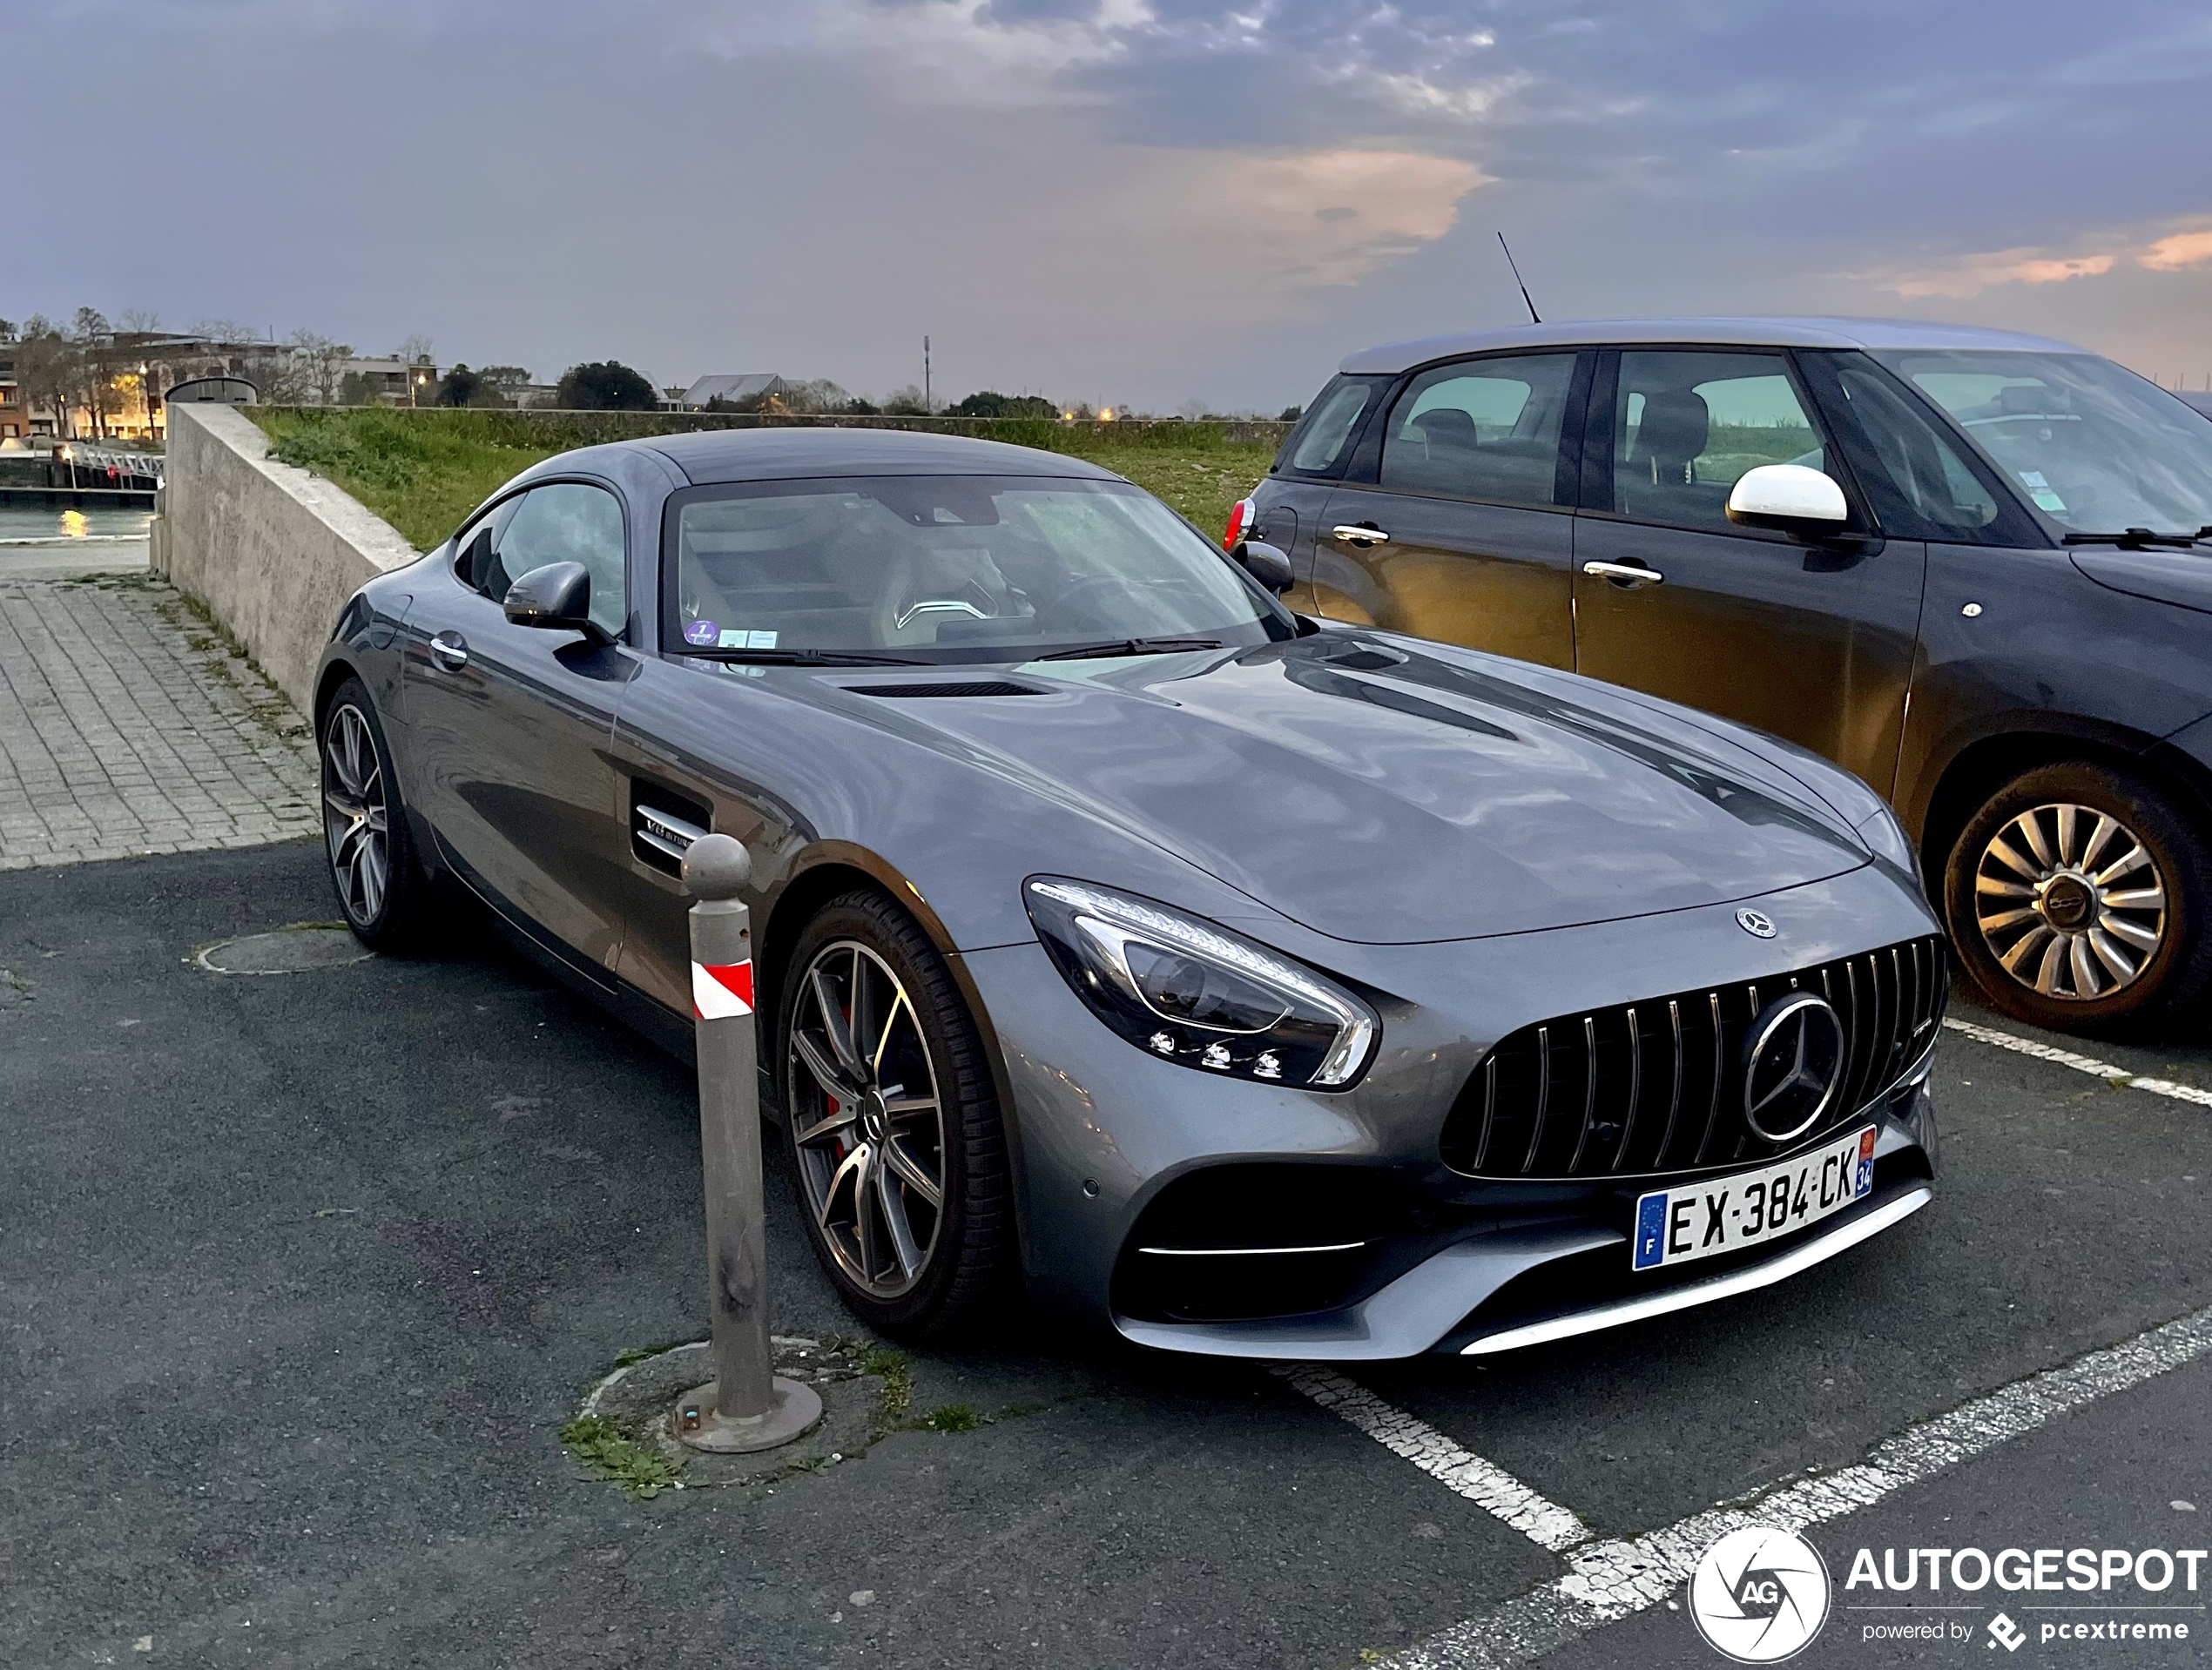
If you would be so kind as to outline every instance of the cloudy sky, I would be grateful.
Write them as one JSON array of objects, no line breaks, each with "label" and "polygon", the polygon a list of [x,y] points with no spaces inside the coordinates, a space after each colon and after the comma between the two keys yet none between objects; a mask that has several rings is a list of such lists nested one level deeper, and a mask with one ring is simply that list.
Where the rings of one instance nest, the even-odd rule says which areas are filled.
[{"label": "cloudy sky", "polygon": [[987,386],[1170,409],[1187,400],[1269,408],[1307,397],[1344,352],[1377,340],[1513,322],[1521,312],[1494,237],[1504,229],[1546,318],[1731,312],[1905,313],[2034,328],[2087,343],[2165,381],[2212,377],[2212,15],[2199,0],[13,0],[0,10],[17,157],[30,158],[0,269],[0,315],[147,308],[172,327],[212,316],[323,331],[369,351],[425,333],[445,360],[521,363],[548,377],[578,358],[620,357],[665,384],[708,372],[772,369],[878,394],[919,378],[921,335],[933,338],[941,394]]}]

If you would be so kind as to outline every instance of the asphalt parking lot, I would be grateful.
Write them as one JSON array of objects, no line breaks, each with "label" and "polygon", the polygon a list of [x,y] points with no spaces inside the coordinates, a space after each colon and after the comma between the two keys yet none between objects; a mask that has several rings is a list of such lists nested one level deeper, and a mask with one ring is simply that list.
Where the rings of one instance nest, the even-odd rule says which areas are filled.
[{"label": "asphalt parking lot", "polygon": [[[1869,1644],[1842,1578],[1858,1545],[2204,1547],[2211,1518],[2212,1108],[1952,1031],[1937,1068],[1947,1168],[1936,1205],[1878,1241],[1746,1302],[1483,1362],[1426,1361],[1318,1379],[1144,1353],[1025,1318],[963,1354],[914,1356],[912,1411],[972,1410],[974,1431],[896,1430],[860,1456],[768,1485],[625,1496],[563,1451],[559,1429],[623,1352],[705,1334],[696,1114],[688,1072],[456,923],[445,954],[260,978],[216,976],[189,960],[206,943],[334,915],[315,845],[292,844],[0,874],[0,1662],[418,1665],[1357,1666],[1516,1662],[1714,1664],[1660,1574],[1642,1600],[1590,1603],[1574,1581],[1688,1518],[1886,1456],[1890,1486],[1808,1531],[1836,1576],[1838,1612],[1807,1663],[1989,1662],[1979,1631],[1999,1599],[1978,1596],[1963,1642]],[[821,1279],[771,1176],[777,1330],[818,1338],[856,1332]],[[2138,1049],[2048,1040],[2174,1087],[2212,1092],[2212,1047],[2202,1040]],[[1502,1475],[1580,1522],[1547,1546],[1495,1512]],[[2209,1623],[2198,1609],[2188,1642],[2097,1651],[2107,1662],[2200,1662]],[[2122,1370],[2034,1377],[2114,1346]],[[1914,1425],[1963,1408],[1941,1457]],[[2025,1038],[1959,1004],[1953,1015]]]}]

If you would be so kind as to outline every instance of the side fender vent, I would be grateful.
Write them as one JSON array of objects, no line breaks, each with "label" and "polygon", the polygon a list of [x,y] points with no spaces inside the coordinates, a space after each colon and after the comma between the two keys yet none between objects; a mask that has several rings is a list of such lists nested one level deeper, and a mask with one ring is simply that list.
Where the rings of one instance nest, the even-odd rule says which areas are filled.
[{"label": "side fender vent", "polygon": [[684,857],[691,845],[712,828],[711,808],[661,784],[635,778],[631,782],[631,829],[633,856],[651,868],[672,876],[680,876]]}]

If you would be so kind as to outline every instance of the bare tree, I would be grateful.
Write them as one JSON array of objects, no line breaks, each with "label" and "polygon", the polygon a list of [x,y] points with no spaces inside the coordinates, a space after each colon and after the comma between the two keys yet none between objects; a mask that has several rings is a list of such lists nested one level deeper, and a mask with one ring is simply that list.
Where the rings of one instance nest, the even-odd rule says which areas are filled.
[{"label": "bare tree", "polygon": [[34,314],[23,325],[15,356],[17,380],[30,410],[49,409],[55,412],[57,424],[64,436],[74,435],[72,398],[78,375],[78,350],[52,322],[41,314]]},{"label": "bare tree", "polygon": [[162,329],[158,313],[149,310],[133,308],[125,310],[119,317],[119,328],[125,333],[137,334],[148,334],[158,333]]},{"label": "bare tree", "polygon": [[300,330],[292,333],[288,343],[299,364],[305,384],[325,406],[337,404],[347,363],[354,355],[351,347],[308,331]]},{"label": "bare tree", "polygon": [[428,365],[435,364],[433,340],[426,334],[417,333],[405,338],[398,348],[397,356],[403,363],[410,366],[419,364]]}]

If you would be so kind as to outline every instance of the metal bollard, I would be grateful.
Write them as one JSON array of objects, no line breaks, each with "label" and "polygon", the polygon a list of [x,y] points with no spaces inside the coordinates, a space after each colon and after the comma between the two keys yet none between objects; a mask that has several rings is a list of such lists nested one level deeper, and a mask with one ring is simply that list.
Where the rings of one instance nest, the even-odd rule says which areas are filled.
[{"label": "metal bollard", "polygon": [[810,1386],[773,1374],[768,1323],[762,1164],[749,908],[738,898],[750,876],[750,856],[730,835],[708,834],[693,842],[683,863],[682,878],[696,901],[689,912],[715,1381],[690,1391],[678,1403],[673,1423],[676,1438],[690,1446],[716,1452],[751,1452],[789,1443],[812,1429],[823,1415],[820,1398]]}]

